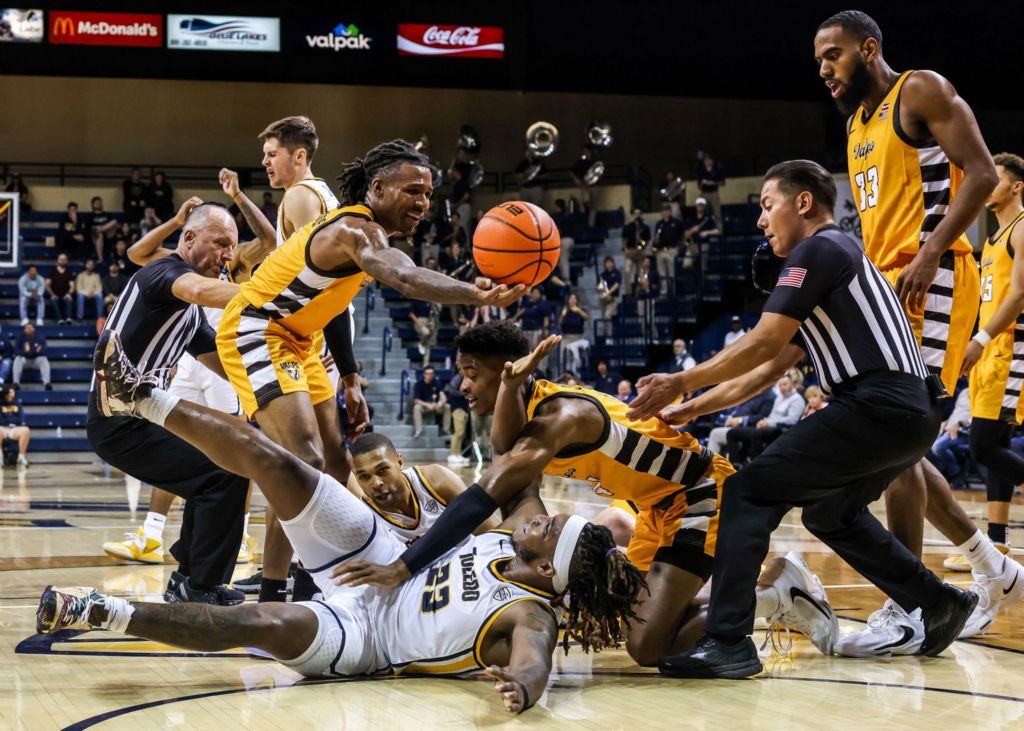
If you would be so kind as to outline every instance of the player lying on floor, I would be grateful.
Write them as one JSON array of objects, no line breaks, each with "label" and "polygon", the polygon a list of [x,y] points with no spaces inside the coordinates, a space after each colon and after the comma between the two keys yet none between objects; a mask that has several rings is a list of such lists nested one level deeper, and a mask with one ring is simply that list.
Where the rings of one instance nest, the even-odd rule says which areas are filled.
[{"label": "player lying on floor", "polygon": [[635,616],[634,599],[644,582],[639,572],[614,545],[609,531],[573,515],[548,516],[535,493],[522,494],[499,529],[474,537],[447,552],[398,589],[336,587],[327,577],[333,565],[352,558],[389,563],[406,548],[396,536],[383,529],[371,509],[329,476],[309,466],[254,429],[216,411],[175,398],[139,374],[121,350],[116,334],[104,333],[97,347],[96,375],[103,413],[136,416],[160,425],[190,443],[226,470],[258,479],[262,490],[280,517],[289,540],[324,592],[324,601],[224,606],[138,603],[97,593],[92,588],[46,588],[36,616],[39,633],[100,627],[198,651],[216,651],[244,645],[261,649],[305,676],[368,675],[387,672],[456,675],[483,669],[495,680],[495,688],[509,712],[519,713],[540,698],[547,682],[558,633],[558,611],[551,604],[566,591],[572,593],[564,644],[576,639],[586,651],[618,645]]},{"label": "player lying on floor", "polygon": [[[627,404],[590,389],[566,386],[531,378],[536,366],[557,345],[558,337],[547,338],[531,353],[523,332],[507,321],[493,321],[467,330],[456,341],[463,392],[475,414],[495,413],[491,436],[497,459],[481,480],[452,501],[430,530],[389,566],[375,566],[367,559],[354,559],[339,566],[334,573],[347,583],[395,586],[452,548],[500,505],[518,498],[524,487],[546,474],[588,481],[597,496],[631,501],[637,508],[636,528],[626,554],[646,576],[647,586],[638,597],[640,622],[631,623],[625,644],[630,655],[640,665],[654,665],[660,656],[688,649],[702,634],[704,618],[691,612],[691,604],[709,577],[717,538],[718,506],[722,482],[734,472],[728,461],[703,449],[691,435],[679,433],[657,418],[632,423],[626,418]],[[787,623],[807,635],[824,654],[831,654],[839,632],[835,618],[823,594],[815,599],[814,576],[794,563],[781,592],[758,592],[756,615],[777,620],[784,614]],[[742,540],[735,536],[722,536],[722,540]]]}]

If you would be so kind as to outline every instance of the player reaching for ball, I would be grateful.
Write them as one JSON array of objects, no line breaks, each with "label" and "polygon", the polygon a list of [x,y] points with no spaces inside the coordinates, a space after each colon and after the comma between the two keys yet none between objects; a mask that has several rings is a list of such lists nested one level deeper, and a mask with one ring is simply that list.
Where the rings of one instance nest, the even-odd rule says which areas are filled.
[{"label": "player reaching for ball", "polygon": [[509,201],[490,209],[480,220],[473,236],[473,257],[480,272],[497,284],[521,284],[532,286],[547,279],[558,263],[561,248],[559,232],[550,216],[537,205],[521,201]]}]

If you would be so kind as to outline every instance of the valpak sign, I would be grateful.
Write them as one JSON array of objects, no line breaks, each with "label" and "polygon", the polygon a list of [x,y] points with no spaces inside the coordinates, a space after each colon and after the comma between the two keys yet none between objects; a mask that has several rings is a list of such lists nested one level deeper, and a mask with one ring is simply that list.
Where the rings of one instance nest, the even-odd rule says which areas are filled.
[{"label": "valpak sign", "polygon": [[203,15],[183,15],[169,14],[168,19],[168,48],[191,50],[210,50],[276,52],[280,51],[280,19],[272,17],[238,17]]},{"label": "valpak sign", "polygon": [[336,52],[343,51],[370,51],[374,38],[365,34],[354,24],[339,23],[330,33],[322,34],[304,34],[305,45],[309,49],[324,49]]},{"label": "valpak sign", "polygon": [[472,58],[504,58],[503,27],[409,24],[399,24],[397,42],[399,55],[440,56],[456,56]]},{"label": "valpak sign", "polygon": [[54,44],[67,44],[117,46],[159,47],[163,45],[163,19],[161,15],[146,14],[52,11],[49,17],[49,41]]},{"label": "valpak sign", "polygon": [[44,33],[44,15],[41,9],[1,8],[0,13],[0,42],[21,42],[38,43],[42,42]]}]

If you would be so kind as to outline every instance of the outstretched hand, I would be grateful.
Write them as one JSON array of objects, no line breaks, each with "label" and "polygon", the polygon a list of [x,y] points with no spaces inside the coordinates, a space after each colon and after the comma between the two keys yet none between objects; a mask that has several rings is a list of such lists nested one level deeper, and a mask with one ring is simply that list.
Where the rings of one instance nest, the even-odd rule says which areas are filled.
[{"label": "outstretched hand", "polygon": [[203,203],[202,199],[196,196],[192,196],[185,201],[180,207],[174,219],[179,228],[185,225],[186,220],[193,209]]},{"label": "outstretched hand", "polygon": [[339,586],[351,586],[372,585],[384,587],[391,587],[396,586],[408,579],[411,575],[406,564],[399,559],[387,565],[381,565],[362,560],[351,561],[335,567],[330,574],[330,578],[336,579],[335,584]]},{"label": "outstretched hand", "polygon": [[510,288],[505,284],[495,285],[490,278],[482,277],[477,277],[474,282],[479,294],[478,305],[485,306],[494,306],[505,308],[517,301],[525,295],[527,290],[526,285],[518,284]]},{"label": "outstretched hand", "polygon": [[507,712],[514,714],[522,713],[525,709],[527,700],[525,688],[525,684],[517,679],[504,668],[494,665],[485,668],[484,673],[495,680],[494,688],[504,704]]},{"label": "outstretched hand", "polygon": [[502,382],[509,388],[517,388],[529,378],[536,370],[545,357],[561,342],[561,335],[550,335],[539,343],[532,352],[520,358],[514,362],[505,362],[501,377]]},{"label": "outstretched hand", "polygon": [[642,377],[637,383],[637,397],[631,402],[627,417],[633,420],[642,420],[656,416],[661,410],[670,405],[683,394],[678,381],[677,374],[657,373]]}]

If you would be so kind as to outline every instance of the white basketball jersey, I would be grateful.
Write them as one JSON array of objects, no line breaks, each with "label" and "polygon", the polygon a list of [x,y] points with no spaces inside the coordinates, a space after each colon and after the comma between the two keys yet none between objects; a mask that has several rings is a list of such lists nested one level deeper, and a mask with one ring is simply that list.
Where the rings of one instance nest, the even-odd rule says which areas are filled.
[{"label": "white basketball jersey", "polygon": [[403,514],[386,512],[377,507],[369,498],[364,496],[364,501],[375,513],[382,525],[408,545],[427,532],[443,511],[447,503],[431,486],[418,467],[405,468],[402,473],[412,493],[415,516],[411,518]]},{"label": "white basketball jersey", "polygon": [[[339,201],[327,183],[319,178],[310,178],[298,181],[295,186],[302,185],[312,190],[319,197],[321,205],[320,215],[339,207]],[[283,236],[284,220],[283,216],[284,208],[284,200],[278,209],[277,232],[276,238],[277,246],[280,247],[287,239]]]},{"label": "white basketball jersey", "polygon": [[425,673],[451,675],[474,671],[485,666],[480,655],[488,632],[500,614],[510,606],[523,601],[534,601],[544,605],[558,620],[558,614],[550,603],[555,596],[505,579],[500,572],[505,561],[514,557],[510,531],[491,531],[479,536],[472,536],[461,546],[451,550],[431,565],[379,600],[378,646],[383,649],[394,673]]}]

